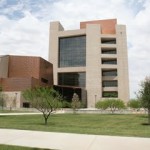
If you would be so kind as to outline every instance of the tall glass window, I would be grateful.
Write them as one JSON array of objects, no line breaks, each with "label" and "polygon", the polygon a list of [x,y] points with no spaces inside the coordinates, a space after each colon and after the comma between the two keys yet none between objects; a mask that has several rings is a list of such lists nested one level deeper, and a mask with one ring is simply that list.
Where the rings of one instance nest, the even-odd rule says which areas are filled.
[{"label": "tall glass window", "polygon": [[59,41],[59,59],[58,66],[61,67],[74,67],[85,66],[86,64],[86,37],[85,35],[83,36],[68,37],[60,38]]},{"label": "tall glass window", "polygon": [[81,87],[85,87],[85,73],[83,72],[78,72],[76,73],[59,73],[58,76],[58,85],[73,86]]}]

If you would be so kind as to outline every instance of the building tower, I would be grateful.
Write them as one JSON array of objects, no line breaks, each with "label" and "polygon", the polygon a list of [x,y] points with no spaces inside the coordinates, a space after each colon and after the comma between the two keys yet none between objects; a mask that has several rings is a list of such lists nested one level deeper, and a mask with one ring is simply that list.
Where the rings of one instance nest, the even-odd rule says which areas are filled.
[{"label": "building tower", "polygon": [[49,60],[53,64],[54,82],[55,85],[78,87],[87,90],[87,107],[95,107],[95,103],[99,100],[106,98],[118,98],[126,102],[129,100],[129,90],[128,67],[127,48],[126,33],[126,29],[125,25],[118,25],[116,19],[111,19],[107,20],[100,20],[84,22],[80,22],[80,29],[74,30],[64,30],[63,26],[58,22],[50,22]]}]

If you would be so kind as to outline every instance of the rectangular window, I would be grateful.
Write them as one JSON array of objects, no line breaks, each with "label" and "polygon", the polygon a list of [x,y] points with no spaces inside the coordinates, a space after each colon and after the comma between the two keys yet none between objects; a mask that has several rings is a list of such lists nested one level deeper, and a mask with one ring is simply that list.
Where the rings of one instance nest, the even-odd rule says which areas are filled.
[{"label": "rectangular window", "polygon": [[117,54],[116,48],[101,48],[101,53],[104,54]]},{"label": "rectangular window", "polygon": [[102,64],[115,64],[113,65],[117,64],[117,59],[102,59]]},{"label": "rectangular window", "polygon": [[101,43],[104,44],[116,44],[116,38],[101,38]]},{"label": "rectangular window", "polygon": [[117,87],[118,85],[118,81],[116,80],[111,80],[107,81],[102,81],[102,86],[105,87]]},{"label": "rectangular window", "polygon": [[58,63],[59,67],[76,67],[85,66],[86,64],[86,37],[84,34],[83,36],[67,37],[59,38],[59,61]]},{"label": "rectangular window", "polygon": [[106,92],[102,92],[102,97],[106,98],[109,97],[117,98],[118,96],[118,92],[116,91],[104,91]]},{"label": "rectangular window", "polygon": [[117,76],[117,69],[113,69],[115,70],[102,70],[102,75],[103,77],[108,76]]},{"label": "rectangular window", "polygon": [[73,86],[81,87],[85,87],[85,77],[86,79],[85,74],[84,72],[78,72],[76,73],[59,73],[58,76],[58,85]]},{"label": "rectangular window", "polygon": [[44,78],[41,78],[41,81],[44,83],[48,83],[48,80]]}]

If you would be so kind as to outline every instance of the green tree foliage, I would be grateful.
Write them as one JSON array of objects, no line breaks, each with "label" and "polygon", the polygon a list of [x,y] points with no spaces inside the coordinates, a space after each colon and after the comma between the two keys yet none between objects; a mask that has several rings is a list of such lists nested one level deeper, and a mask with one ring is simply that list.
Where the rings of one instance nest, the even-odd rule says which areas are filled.
[{"label": "green tree foliage", "polygon": [[125,107],[125,105],[123,101],[119,99],[104,99],[106,100],[98,101],[96,104],[96,108],[103,110],[110,109],[113,114],[116,110],[124,109]]},{"label": "green tree foliage", "polygon": [[141,100],[142,107],[148,110],[148,124],[150,124],[150,76],[148,77],[146,77],[144,81],[141,82],[141,88],[138,92],[137,96],[139,100]]},{"label": "green tree foliage", "polygon": [[65,100],[63,100],[62,104],[62,108],[71,108],[71,103]]},{"label": "green tree foliage", "polygon": [[0,106],[2,109],[2,111],[5,105],[4,96],[5,95],[1,92],[3,91],[1,85],[0,87]]},{"label": "green tree foliage", "polygon": [[141,107],[141,101],[137,99],[132,99],[128,102],[127,106],[134,109],[139,110]]},{"label": "green tree foliage", "polygon": [[51,113],[62,106],[62,102],[61,104],[62,99],[61,95],[56,91],[52,88],[44,87],[35,87],[37,88],[29,89],[25,90],[23,93],[23,97],[28,101],[29,101],[32,107],[37,109],[38,110],[43,113],[43,115],[45,122],[45,126],[47,123],[47,121]]},{"label": "green tree foliage", "polygon": [[81,103],[79,99],[79,96],[75,93],[74,92],[72,100],[71,105],[72,108],[74,113],[76,113],[76,109],[80,108],[81,107]]}]

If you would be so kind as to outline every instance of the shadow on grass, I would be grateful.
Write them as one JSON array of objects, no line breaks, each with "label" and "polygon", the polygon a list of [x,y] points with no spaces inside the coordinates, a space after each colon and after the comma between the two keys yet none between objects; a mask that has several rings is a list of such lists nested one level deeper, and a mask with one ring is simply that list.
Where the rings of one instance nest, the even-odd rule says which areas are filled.
[{"label": "shadow on grass", "polygon": [[6,115],[0,115],[0,118],[5,118],[9,116]]},{"label": "shadow on grass", "polygon": [[146,126],[150,126],[150,124],[148,123],[142,123],[142,125]]},{"label": "shadow on grass", "polygon": [[141,115],[138,117],[143,118],[148,118],[148,116],[146,115]]}]

